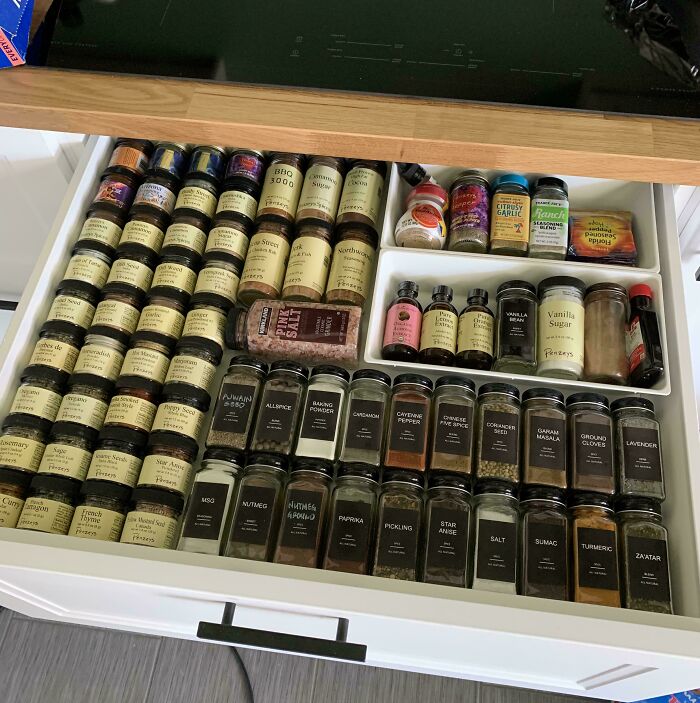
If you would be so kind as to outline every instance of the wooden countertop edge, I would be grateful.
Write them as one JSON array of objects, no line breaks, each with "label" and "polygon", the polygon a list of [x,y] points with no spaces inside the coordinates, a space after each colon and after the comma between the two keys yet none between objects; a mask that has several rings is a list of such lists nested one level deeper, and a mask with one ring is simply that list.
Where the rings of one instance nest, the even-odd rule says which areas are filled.
[{"label": "wooden countertop edge", "polygon": [[579,175],[633,180],[700,185],[700,121],[596,114],[423,99],[254,86],[196,81],[22,67],[0,71],[1,123],[7,126],[166,139],[392,160]]}]

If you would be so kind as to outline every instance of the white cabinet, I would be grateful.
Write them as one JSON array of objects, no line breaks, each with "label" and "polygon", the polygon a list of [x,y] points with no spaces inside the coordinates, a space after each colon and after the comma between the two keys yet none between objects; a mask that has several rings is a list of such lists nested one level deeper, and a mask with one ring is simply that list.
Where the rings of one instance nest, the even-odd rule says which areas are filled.
[{"label": "white cabinet", "polygon": [[[700,678],[700,599],[699,556],[700,498],[698,427],[693,397],[688,340],[672,188],[656,186],[644,196],[656,220],[645,225],[658,231],[658,271],[653,249],[645,274],[663,288],[664,327],[670,381],[652,393],[662,424],[668,495],[664,510],[671,537],[670,555],[676,616],[667,616],[457,589],[114,544],[5,529],[0,530],[0,603],[31,616],[195,639],[200,621],[217,623],[232,614],[225,604],[234,603],[233,624],[247,628],[247,642],[281,647],[304,645],[315,651],[357,654],[357,650],[317,641],[343,639],[366,647],[366,661],[370,664],[625,701],[697,686]],[[21,372],[28,359],[97,181],[111,151],[111,139],[92,137],[0,352],[0,417],[6,414]],[[281,632],[306,638],[273,638],[249,629]]]}]

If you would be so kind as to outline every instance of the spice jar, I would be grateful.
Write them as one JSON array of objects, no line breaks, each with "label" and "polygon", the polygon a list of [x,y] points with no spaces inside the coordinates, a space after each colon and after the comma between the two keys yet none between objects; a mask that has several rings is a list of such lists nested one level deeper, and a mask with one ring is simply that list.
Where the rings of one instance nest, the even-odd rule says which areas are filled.
[{"label": "spice jar", "polygon": [[246,184],[256,187],[259,192],[262,185],[265,169],[265,157],[264,152],[246,149],[236,149],[230,156],[226,169],[224,180],[226,186]]},{"label": "spice jar", "polygon": [[423,310],[417,299],[419,290],[418,284],[412,281],[403,281],[399,286],[397,296],[390,304],[387,311],[382,350],[382,358],[387,360],[413,362],[417,360],[420,345]]},{"label": "spice jar", "polygon": [[225,187],[219,198],[216,211],[216,223],[222,217],[236,222],[247,229],[252,229],[258,208],[258,198],[260,194],[260,188],[251,183],[245,182],[240,182],[237,184]]},{"label": "spice jar", "polygon": [[92,320],[92,324],[88,332],[89,336],[97,335],[103,337],[110,337],[120,344],[125,346],[136,329],[140,315],[140,310],[131,303],[131,298],[126,297],[119,293],[107,293],[98,305]]},{"label": "spice jar", "polygon": [[166,229],[161,252],[162,256],[171,255],[191,256],[197,263],[204,252],[207,242],[207,221],[203,218],[195,215],[185,214],[179,214],[173,217],[171,224]]},{"label": "spice jar", "polygon": [[235,451],[217,448],[208,450],[204,453],[200,467],[195,475],[193,487],[187,505],[178,550],[197,553],[220,555],[224,545],[224,538],[228,530],[236,480],[242,469],[242,454]]},{"label": "spice jar", "polygon": [[193,464],[198,449],[181,437],[171,434],[160,432],[151,436],[137,482],[137,487],[148,487],[171,491],[184,496],[189,490],[192,478]]},{"label": "spice jar", "polygon": [[186,178],[199,178],[204,179],[214,184],[218,184],[222,179],[225,170],[227,154],[225,148],[217,145],[198,145],[193,150],[190,157],[186,174]]},{"label": "spice jar", "polygon": [[24,376],[20,386],[16,392],[8,414],[2,425],[14,424],[26,418],[31,418],[42,432],[48,432],[56,418],[62,399],[62,386],[50,378],[39,375]]},{"label": "spice jar", "polygon": [[425,471],[427,460],[427,438],[429,422],[433,381],[419,374],[401,374],[394,379],[388,422],[388,436],[384,464],[388,467]]},{"label": "spice jar", "polygon": [[208,258],[196,279],[196,284],[192,298],[192,305],[201,305],[218,308],[226,312],[236,304],[239,287],[241,270],[238,264],[225,260],[214,258]]},{"label": "spice jar", "polygon": [[95,384],[102,385],[107,389],[111,389],[111,385],[117,380],[122,366],[126,349],[125,345],[116,339],[105,335],[97,335],[89,334],[85,340],[85,344],[80,351],[78,358],[75,364],[71,378],[71,383],[84,384]]},{"label": "spice jar", "polygon": [[132,209],[132,214],[149,213],[169,218],[174,211],[178,189],[178,181],[169,176],[158,175],[148,177],[139,187],[135,196]]},{"label": "spice jar", "polygon": [[150,287],[154,273],[155,259],[151,254],[131,254],[115,260],[111,267],[107,281],[103,289],[103,295],[114,293],[125,295],[125,301],[137,307],[141,307],[146,294]]},{"label": "spice jar", "polygon": [[364,463],[341,463],[329,510],[328,536],[323,564],[323,569],[348,573],[365,574],[369,573],[371,539],[374,530],[377,504],[377,492],[379,469],[375,466]]},{"label": "spice jar", "polygon": [[256,217],[256,221],[269,220],[275,220],[290,223],[294,222],[303,184],[305,159],[303,154],[276,152],[271,157],[269,165],[266,171],[261,195]]},{"label": "spice jar", "polygon": [[432,301],[425,309],[422,320],[419,352],[418,363],[452,366],[454,362],[457,342],[458,314],[452,303],[453,291],[451,287],[443,285],[433,287]]},{"label": "spice jar", "polygon": [[208,259],[218,259],[232,264],[238,267],[238,270],[242,271],[248,250],[251,227],[243,224],[223,213],[217,216],[206,240],[205,255]]},{"label": "spice jar", "polygon": [[39,428],[39,423],[33,418],[23,418],[20,422],[9,425],[4,421],[0,438],[0,467],[12,469],[34,474],[38,469],[45,449],[46,439],[46,433]]},{"label": "spice jar", "polygon": [[371,575],[416,582],[418,567],[418,542],[423,514],[423,480],[421,476],[409,471],[385,471],[378,507],[377,536]]},{"label": "spice jar", "polygon": [[197,282],[196,257],[169,254],[161,257],[160,262],[156,268],[149,293],[150,298],[161,297],[168,297],[178,301],[182,306],[187,306],[194,291]]},{"label": "spice jar", "polygon": [[301,413],[303,396],[309,374],[306,367],[291,361],[279,361],[272,364],[263,388],[258,412],[250,444],[250,450],[254,452],[273,452],[287,455],[291,454]]},{"label": "spice jar", "polygon": [[136,191],[138,181],[130,176],[111,174],[102,179],[92,202],[88,209],[88,214],[109,212],[125,218],[132,204]]},{"label": "spice jar", "polygon": [[32,479],[30,475],[22,472],[4,468],[0,468],[0,527],[14,528],[16,525],[24,505],[28,487]]},{"label": "spice jar", "polygon": [[519,390],[512,385],[500,383],[491,383],[480,386],[477,405],[476,438],[476,460],[475,469],[476,477],[480,479],[497,479],[514,483],[519,482],[520,413]]},{"label": "spice jar", "polygon": [[523,489],[520,500],[521,513],[520,522],[520,594],[530,596],[558,600],[569,600],[569,586],[568,559],[569,554],[568,533],[568,525],[564,491],[556,488],[540,486],[534,486]]},{"label": "spice jar", "polygon": [[80,291],[94,298],[99,295],[108,278],[112,261],[111,257],[92,249],[76,247],[62,278],[57,287],[57,294],[68,290],[75,291]]},{"label": "spice jar", "polygon": [[471,551],[472,579],[471,587],[476,590],[513,594],[517,593],[516,582],[516,567],[518,555],[517,533],[518,513],[518,505],[514,486],[506,482],[495,480],[484,480],[477,482],[473,507],[473,519]]},{"label": "spice jar", "polygon": [[584,353],[584,379],[592,382],[627,385],[629,376],[629,364],[626,351],[626,327],[628,298],[626,289],[622,286],[614,283],[600,283],[587,287],[584,303],[585,310]]},{"label": "spice jar", "polygon": [[354,372],[347,394],[347,409],[345,413],[343,431],[340,446],[339,458],[341,462],[359,462],[378,467],[381,463],[383,454],[383,442],[386,424],[387,408],[390,396],[391,378],[383,372],[370,369],[361,369]]},{"label": "spice jar", "polygon": [[118,427],[123,428],[131,432],[145,436],[150,432],[155,418],[157,398],[145,381],[135,378],[127,382],[120,380],[115,394],[111,400],[105,418],[105,429]]},{"label": "spice jar", "polygon": [[624,497],[617,503],[617,514],[620,548],[620,570],[622,574],[624,607],[632,609],[669,614],[673,614],[668,557],[668,533],[662,523],[660,501],[646,498]]},{"label": "spice jar", "polygon": [[571,537],[573,557],[573,583],[572,600],[576,602],[615,607],[620,607],[621,602],[618,575],[617,530],[609,497],[597,493],[577,492],[571,497]]},{"label": "spice jar", "polygon": [[335,240],[324,298],[324,302],[334,304],[341,304],[363,306],[369,294],[378,236],[371,230],[349,225],[336,234]]},{"label": "spice jar", "polygon": [[111,483],[91,480],[84,483],[81,488],[81,500],[75,510],[68,533],[69,536],[113,542],[118,542],[122,532],[131,491],[128,487]]},{"label": "spice jar", "polygon": [[402,247],[439,250],[444,248],[447,240],[447,227],[444,217],[448,201],[448,194],[442,187],[434,183],[424,183],[417,186],[410,191],[406,199],[406,211],[399,219],[396,225],[394,234],[396,246]]},{"label": "spice jar", "polygon": [[531,203],[529,245],[528,257],[535,258],[561,260],[566,258],[568,246],[568,235],[569,213],[568,190],[566,183],[559,178],[549,176],[539,178],[535,181]]},{"label": "spice jar", "polygon": [[94,434],[79,427],[71,427],[60,422],[53,431],[45,450],[38,470],[38,474],[48,474],[68,477],[81,482],[85,479],[91,462],[94,439]]},{"label": "spice jar", "polygon": [[331,253],[331,230],[325,226],[310,224],[298,225],[298,232],[292,246],[282,289],[282,300],[299,300],[313,302],[320,302],[325,290],[329,270]]},{"label": "spice jar", "polygon": [[216,209],[219,189],[216,184],[209,179],[188,177],[178,194],[173,215],[185,214],[203,217],[208,221],[213,217]]},{"label": "spice jar", "polygon": [[655,416],[653,403],[645,398],[637,397],[628,397],[615,400],[611,406],[614,423],[617,464],[617,489],[620,494],[639,496],[663,501],[665,497],[664,475],[660,447],[660,426]]},{"label": "spice jar", "polygon": [[71,383],[66,394],[63,398],[52,430],[54,434],[64,431],[69,434],[78,430],[85,433],[92,440],[96,439],[97,435],[102,428],[107,413],[111,387],[111,382],[96,378],[92,383]]},{"label": "spice jar", "polygon": [[153,143],[144,139],[118,138],[107,167],[102,175],[117,174],[124,175],[139,179],[144,177],[153,149]]},{"label": "spice jar", "polygon": [[66,291],[55,298],[48,313],[46,322],[42,326],[39,332],[54,332],[66,334],[78,340],[82,340],[87,329],[91,324],[96,311],[95,306],[95,297],[80,291]]},{"label": "spice jar", "polygon": [[297,209],[296,220],[297,225],[309,223],[322,223],[331,227],[334,225],[340,199],[343,182],[343,175],[345,168],[344,159],[326,156],[310,156]]},{"label": "spice jar", "polygon": [[170,492],[151,488],[144,488],[138,487],[132,492],[131,503],[131,508],[126,517],[120,540],[121,543],[131,544],[168,549],[174,549],[177,543],[177,529],[184,502],[181,496]]},{"label": "spice jar", "polygon": [[615,478],[613,448],[613,429],[607,399],[603,396],[593,393],[578,393],[570,396],[567,400],[568,422],[569,472],[569,484],[572,489],[597,492],[612,495],[615,491]]},{"label": "spice jar", "polygon": [[191,396],[208,405],[211,399],[210,393],[220,358],[219,356],[212,356],[206,348],[199,346],[179,343],[177,347],[175,354],[170,363],[163,390],[164,394],[177,393],[187,396]]},{"label": "spice jar", "polygon": [[422,567],[422,581],[427,583],[465,588],[468,584],[468,552],[470,519],[471,515],[469,481],[466,477],[432,474],[429,479],[425,513],[423,562]]},{"label": "spice jar", "polygon": [[16,525],[17,529],[24,529],[41,532],[66,535],[68,532],[73,515],[80,484],[72,479],[62,477],[46,475],[37,475],[32,479],[27,497]]},{"label": "spice jar", "polygon": [[490,202],[489,185],[484,173],[477,170],[468,170],[459,176],[453,183],[450,189],[450,217],[448,245],[448,249],[452,251],[479,253],[486,254],[489,240],[489,218]]},{"label": "spice jar", "polygon": [[567,472],[566,467],[567,447],[566,414],[563,394],[557,390],[545,388],[532,388],[522,394],[522,429],[523,437],[522,458],[523,468],[522,479],[524,484],[534,484],[567,489]]},{"label": "spice jar", "polygon": [[497,295],[496,359],[492,370],[509,373],[533,374],[537,367],[537,299],[534,286],[526,281],[512,280],[498,286]]},{"label": "spice jar", "polygon": [[183,331],[185,319],[185,306],[172,297],[150,295],[140,316],[136,331],[132,337],[132,346],[141,342],[149,342],[153,344],[155,349],[165,354],[171,354]]},{"label": "spice jar", "polygon": [[276,542],[281,509],[281,502],[287,477],[287,462],[283,457],[258,453],[250,456],[239,486],[230,537],[225,556],[260,561],[271,561]]},{"label": "spice jar", "polygon": [[154,257],[160,253],[164,239],[168,218],[161,214],[146,212],[142,212],[134,215],[125,226],[117,250],[117,257],[132,255]]},{"label": "spice jar", "polygon": [[312,369],[306,392],[300,424],[300,431],[296,442],[295,455],[299,457],[315,458],[333,461],[336,457],[339,441],[340,425],[343,415],[350,374],[343,368],[331,365],[322,365]]},{"label": "spice jar", "polygon": [[132,489],[135,485],[142,465],[144,450],[147,439],[145,435],[123,427],[107,426],[102,431],[96,448],[93,454],[86,478],[87,481],[101,481],[124,485]]},{"label": "spice jar", "polygon": [[315,460],[301,460],[293,467],[282,504],[282,515],[278,538],[273,560],[276,563],[315,568],[319,566],[324,541],[333,470],[331,462]]},{"label": "spice jar", "polygon": [[42,331],[30,358],[29,363],[22,373],[22,378],[40,375],[58,384],[64,384],[72,372],[79,354],[79,346],[82,340],[74,335],[63,332],[47,331]]},{"label": "spice jar", "polygon": [[209,407],[209,402],[202,402],[202,399],[183,393],[170,392],[163,394],[162,401],[158,407],[153,423],[150,440],[154,445],[162,432],[165,435],[174,435],[184,446],[191,447],[195,455],[198,449],[198,440],[203,425],[204,415]]},{"label": "spice jar", "polygon": [[196,344],[207,348],[212,355],[222,355],[224,347],[224,336],[226,324],[226,316],[219,309],[206,306],[200,306],[188,311],[180,342],[184,344]]},{"label": "spice jar", "polygon": [[184,175],[187,164],[187,160],[189,149],[188,145],[174,142],[158,142],[155,147],[147,168],[147,175],[163,175],[179,181]]},{"label": "spice jar", "polygon": [[530,204],[529,185],[526,178],[518,174],[511,173],[503,175],[495,179],[492,185],[493,193],[489,252],[495,254],[515,256],[526,256],[528,252],[530,213]]},{"label": "spice jar", "polygon": [[146,347],[140,345],[127,351],[117,385],[123,387],[132,387],[136,384],[153,394],[159,393],[165,380],[169,366],[170,360],[168,356],[157,350]]},{"label": "spice jar", "polygon": [[488,301],[488,293],[485,289],[475,288],[469,291],[467,305],[460,314],[458,322],[456,363],[459,367],[486,370],[492,369],[494,355],[494,315],[487,305]]},{"label": "spice jar", "polygon": [[101,253],[109,257],[113,257],[121,236],[124,223],[124,216],[119,213],[102,209],[89,213],[83,224],[74,248],[88,248]]},{"label": "spice jar", "polygon": [[353,160],[349,171],[346,176],[341,196],[336,224],[343,227],[350,225],[363,225],[376,233],[379,220],[379,212],[386,171],[386,163],[381,161],[359,160]]}]

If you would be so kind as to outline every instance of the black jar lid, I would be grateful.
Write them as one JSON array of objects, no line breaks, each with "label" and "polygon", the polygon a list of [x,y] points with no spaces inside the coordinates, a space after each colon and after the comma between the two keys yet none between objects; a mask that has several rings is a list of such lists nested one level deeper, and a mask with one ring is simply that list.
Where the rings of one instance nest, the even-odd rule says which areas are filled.
[{"label": "black jar lid", "polygon": [[353,477],[363,478],[374,482],[378,482],[380,470],[378,467],[368,463],[360,462],[341,462],[338,471],[338,477],[352,476]]},{"label": "black jar lid", "polygon": [[245,355],[238,355],[231,359],[227,372],[230,372],[237,367],[242,366],[250,367],[263,373],[263,374],[267,374],[268,370],[268,365],[263,361],[251,356]]},{"label": "black jar lid", "polygon": [[240,468],[243,466],[245,457],[244,452],[238,450],[220,447],[207,448],[202,457],[202,460],[219,460],[233,464]]},{"label": "black jar lid", "polygon": [[502,383],[488,383],[482,385],[479,389],[479,397],[491,393],[507,395],[519,401],[520,395],[518,388],[510,384]]},{"label": "black jar lid", "polygon": [[439,387],[450,386],[457,386],[465,388],[474,393],[475,391],[475,383],[470,379],[461,376],[453,375],[447,375],[439,378],[435,383],[435,387],[436,391]]},{"label": "black jar lid", "polygon": [[246,470],[253,466],[264,466],[272,469],[281,471],[287,473],[289,462],[286,456],[262,452],[250,454],[246,463]]},{"label": "black jar lid", "polygon": [[450,286],[444,285],[438,285],[433,287],[432,296],[434,298],[437,296],[443,296],[448,298],[448,302],[452,300],[453,296],[453,290]]},{"label": "black jar lid", "polygon": [[515,279],[502,283],[497,290],[497,296],[506,291],[511,290],[523,290],[535,295],[536,291],[535,286],[525,280]]},{"label": "black jar lid", "polygon": [[312,377],[319,375],[332,375],[341,378],[347,382],[350,380],[350,373],[344,368],[334,365],[320,365],[313,368],[310,375]]},{"label": "black jar lid", "polygon": [[294,459],[291,471],[292,474],[302,471],[317,473],[325,476],[332,477],[333,475],[333,466],[332,462],[326,460],[313,458],[298,457]]},{"label": "black jar lid", "polygon": [[[22,372],[21,377],[21,382],[25,382],[27,378],[44,379],[63,388],[63,386],[69,377],[68,373],[52,367],[35,364],[26,367]],[[75,347],[80,348],[81,343],[76,341]]]},{"label": "black jar lid", "polygon": [[637,408],[647,410],[654,413],[655,409],[653,402],[645,398],[634,396],[627,396],[629,397],[620,398],[614,401],[613,402],[610,407],[612,412],[614,412],[626,408]]},{"label": "black jar lid", "polygon": [[126,444],[133,445],[136,449],[140,450],[144,448],[148,441],[148,435],[136,430],[115,425],[105,425],[99,435],[99,441],[117,441]]},{"label": "black jar lid", "polygon": [[450,488],[471,494],[471,481],[469,477],[452,473],[436,472],[430,472],[428,476],[428,488]]},{"label": "black jar lid", "polygon": [[555,487],[535,485],[525,487],[521,490],[520,501],[522,503],[532,501],[548,501],[557,503],[566,506],[566,495],[564,490]]},{"label": "black jar lid", "polygon": [[122,484],[118,484],[107,481],[91,479],[83,482],[80,491],[81,495],[88,496],[86,495],[110,498],[124,502],[131,496],[131,488]]},{"label": "black jar lid", "polygon": [[361,379],[375,380],[388,386],[391,386],[391,377],[387,374],[383,372],[372,369],[358,369],[353,373],[352,378],[353,381]]},{"label": "black jar lid", "polygon": [[85,426],[70,422],[61,421],[54,423],[49,436],[49,443],[58,442],[59,437],[77,438],[91,443],[97,438],[97,430]]},{"label": "black jar lid", "polygon": [[146,502],[163,505],[171,508],[178,513],[182,511],[184,504],[184,498],[176,493],[172,493],[166,490],[156,488],[138,487],[132,491],[131,501],[133,505],[138,502]]},{"label": "black jar lid", "polygon": [[495,479],[482,479],[477,481],[474,492],[475,495],[484,495],[489,494],[502,495],[517,498],[517,487],[511,483]]},{"label": "black jar lid", "polygon": [[385,469],[382,479],[382,484],[395,483],[399,483],[408,484],[423,489],[424,487],[424,474],[404,469]]},{"label": "black jar lid", "polygon": [[537,291],[538,297],[542,297],[543,293],[550,288],[567,287],[575,288],[583,296],[586,291],[586,284],[578,278],[567,276],[555,276],[544,279],[540,282]]},{"label": "black jar lid", "polygon": [[47,429],[45,420],[32,415],[28,415],[17,413],[13,413],[6,416],[2,423],[2,431],[14,427],[20,427],[37,431],[46,436]]},{"label": "black jar lid", "polygon": [[530,400],[535,399],[542,399],[551,400],[564,405],[565,399],[563,393],[555,389],[549,388],[539,387],[526,390],[522,396],[522,402],[525,403]]},{"label": "black jar lid", "polygon": [[395,388],[400,385],[407,384],[419,385],[429,390],[432,390],[433,384],[431,380],[425,376],[418,374],[406,373],[396,376],[393,383],[393,387]]},{"label": "black jar lid", "polygon": [[143,391],[153,397],[145,399],[158,405],[158,396],[162,388],[162,384],[155,380],[135,375],[120,375],[115,384],[115,395],[122,389],[131,389]]},{"label": "black jar lid", "polygon": [[608,401],[606,397],[600,394],[596,393],[583,392],[570,395],[567,399],[566,403],[567,407],[571,407],[573,405],[581,403],[590,403],[599,405],[607,409],[608,407]]},{"label": "black jar lid", "polygon": [[197,442],[188,437],[165,431],[157,431],[150,434],[147,449],[147,454],[159,454],[158,449],[161,447],[176,449],[185,452],[189,456],[188,463],[192,463],[196,456],[199,448]]},{"label": "black jar lid", "polygon": [[419,285],[413,281],[407,280],[401,282],[398,287],[398,292],[405,291],[415,294],[414,297],[418,295],[419,291]]},{"label": "black jar lid", "polygon": [[82,483],[71,478],[46,474],[37,474],[32,478],[30,490],[37,490],[50,491],[60,493],[65,493],[69,499],[74,500],[77,496]]},{"label": "black jar lid", "polygon": [[556,177],[550,176],[545,176],[539,178],[534,182],[533,191],[541,187],[554,187],[562,189],[568,196],[568,187],[565,181]]},{"label": "black jar lid", "polygon": [[484,303],[487,303],[489,298],[488,291],[485,289],[477,288],[473,288],[468,291],[467,299],[468,301],[474,298],[480,298],[484,300]]},{"label": "black jar lid", "polygon": [[589,286],[586,290],[586,295],[590,294],[590,293],[602,290],[607,290],[612,291],[623,294],[626,298],[628,294],[625,287],[619,284],[611,282],[602,282]]},{"label": "black jar lid", "polygon": [[[115,382],[102,376],[85,372],[72,374],[69,379],[67,385],[67,393],[71,393],[71,386],[86,386],[95,388],[106,394],[110,394],[114,388]],[[106,398],[104,402],[110,402]]]},{"label": "black jar lid", "polygon": [[661,516],[661,501],[651,498],[632,496],[622,496],[616,501],[615,508],[617,513],[634,512],[642,512],[649,513]]},{"label": "black jar lid", "polygon": [[4,468],[0,467],[0,484],[5,484],[16,485],[22,489],[26,489],[32,480],[33,474],[9,468]]},{"label": "black jar lid", "polygon": [[186,398],[189,402],[185,404],[189,404],[198,409],[207,408],[201,412],[206,412],[210,406],[211,402],[211,395],[209,391],[193,384],[179,381],[169,381],[164,384],[162,390],[162,396],[164,400],[175,398],[173,397]]},{"label": "black jar lid", "polygon": [[598,507],[612,512],[612,503],[613,501],[611,496],[593,492],[581,491],[576,491],[569,497],[569,507]]},{"label": "black jar lid", "polygon": [[280,360],[272,363],[269,369],[270,373],[277,371],[286,371],[294,373],[306,379],[308,378],[308,369],[303,365],[290,360]]},{"label": "black jar lid", "polygon": [[39,332],[40,336],[46,334],[72,335],[81,345],[86,333],[86,329],[74,323],[63,320],[57,320],[48,320],[42,324]]}]

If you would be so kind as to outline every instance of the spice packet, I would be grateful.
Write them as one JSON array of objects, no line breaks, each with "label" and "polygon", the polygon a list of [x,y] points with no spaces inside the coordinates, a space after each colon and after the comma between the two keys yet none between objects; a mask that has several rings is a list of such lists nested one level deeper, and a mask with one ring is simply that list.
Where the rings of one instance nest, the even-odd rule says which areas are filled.
[{"label": "spice packet", "polygon": [[577,210],[570,213],[569,226],[570,238],[567,256],[568,260],[633,266],[637,266],[637,253],[632,226],[632,213],[628,211],[613,211]]}]

